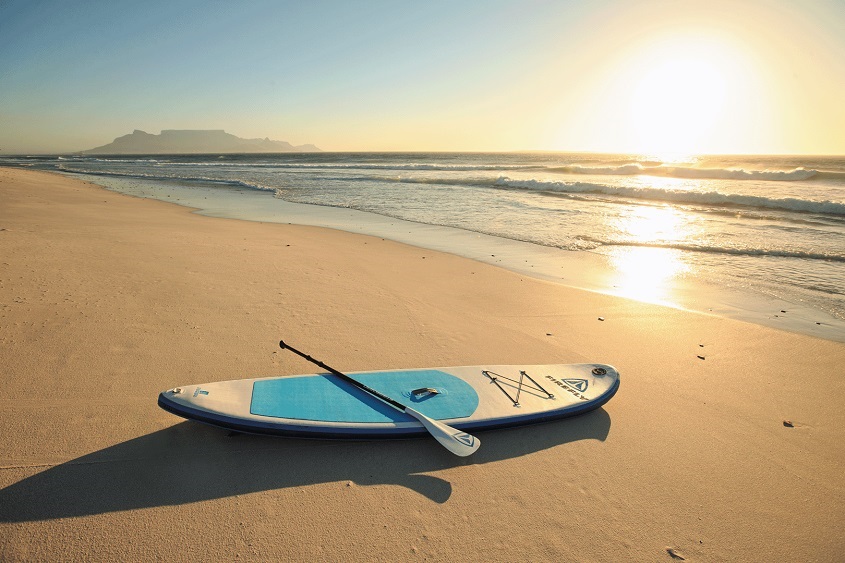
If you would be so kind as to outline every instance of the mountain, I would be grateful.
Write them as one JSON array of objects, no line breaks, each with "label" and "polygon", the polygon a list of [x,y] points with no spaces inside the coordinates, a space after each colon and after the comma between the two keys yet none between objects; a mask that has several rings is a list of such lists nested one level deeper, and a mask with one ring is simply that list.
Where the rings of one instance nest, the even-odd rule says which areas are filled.
[{"label": "mountain", "polygon": [[264,139],[243,139],[222,130],[162,130],[160,135],[150,134],[136,129],[133,133],[116,138],[112,143],[80,152],[84,154],[184,154],[207,153],[266,153],[289,152],[322,152],[319,148],[311,144],[294,146],[287,142]]}]

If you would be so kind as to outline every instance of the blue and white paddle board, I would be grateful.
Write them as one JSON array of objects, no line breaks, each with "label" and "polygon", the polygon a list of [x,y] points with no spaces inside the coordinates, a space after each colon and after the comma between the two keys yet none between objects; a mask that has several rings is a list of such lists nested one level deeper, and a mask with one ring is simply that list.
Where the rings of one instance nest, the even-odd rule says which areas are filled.
[{"label": "blue and white paddle board", "polygon": [[[427,416],[464,431],[500,428],[548,421],[580,414],[600,407],[617,392],[620,374],[613,367],[601,364],[570,364],[566,365],[499,366],[471,366],[348,373],[350,377]],[[162,392],[157,401],[161,408],[181,417],[241,432],[315,438],[385,438],[421,435],[428,433],[418,420],[329,373],[236,380],[178,387]]]}]

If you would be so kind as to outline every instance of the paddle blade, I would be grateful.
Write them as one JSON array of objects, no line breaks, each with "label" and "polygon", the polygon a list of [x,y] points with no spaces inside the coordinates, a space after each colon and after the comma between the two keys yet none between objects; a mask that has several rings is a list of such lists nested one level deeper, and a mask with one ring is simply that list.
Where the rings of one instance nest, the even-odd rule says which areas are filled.
[{"label": "paddle blade", "polygon": [[408,407],[406,407],[404,412],[412,416],[421,422],[432,436],[442,445],[452,453],[462,457],[468,456],[475,452],[480,446],[480,440],[473,436],[464,432],[432,419]]}]

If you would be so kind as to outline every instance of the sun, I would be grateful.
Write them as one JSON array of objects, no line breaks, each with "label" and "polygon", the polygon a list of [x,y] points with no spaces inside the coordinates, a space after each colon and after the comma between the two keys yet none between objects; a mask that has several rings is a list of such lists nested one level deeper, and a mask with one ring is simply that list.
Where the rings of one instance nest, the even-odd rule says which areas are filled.
[{"label": "sun", "polygon": [[665,60],[656,62],[648,68],[632,92],[630,106],[631,126],[638,146],[642,151],[695,153],[707,138],[724,107],[727,79],[720,67],[711,60],[672,54]]},{"label": "sun", "polygon": [[766,83],[758,54],[746,40],[712,27],[681,27],[657,35],[646,34],[622,48],[607,52],[606,62],[596,69],[593,79],[572,86],[575,93],[558,109],[561,120],[553,120],[557,147],[566,148],[569,139],[580,138],[584,148],[595,151],[650,155],[663,162],[688,161],[689,155],[733,153],[760,143],[767,130],[765,116],[771,114],[772,94]]},{"label": "sun", "polygon": [[735,63],[735,56],[727,46],[711,38],[693,37],[674,37],[658,42],[639,56],[640,68],[629,98],[629,124],[637,146],[644,152],[664,152],[699,153],[706,149],[718,127],[723,126],[730,91],[743,88],[744,77]]},{"label": "sun", "polygon": [[586,91],[578,115],[566,122],[566,127],[583,133],[588,146],[600,147],[600,150],[664,156],[733,152],[759,137],[756,125],[772,97],[763,88],[757,60],[749,46],[733,36],[710,29],[678,29],[661,35],[649,36],[611,55],[596,79]]}]

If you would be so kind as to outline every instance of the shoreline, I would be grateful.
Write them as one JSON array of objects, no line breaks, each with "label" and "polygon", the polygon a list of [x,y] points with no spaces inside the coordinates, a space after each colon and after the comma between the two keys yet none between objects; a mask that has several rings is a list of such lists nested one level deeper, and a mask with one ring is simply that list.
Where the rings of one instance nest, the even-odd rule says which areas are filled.
[{"label": "shoreline", "polygon": [[[208,217],[155,200],[131,197],[62,175],[2,168],[0,172],[0,313],[4,383],[0,391],[0,560],[271,560],[672,560],[674,553],[690,560],[836,560],[843,550],[840,527],[845,518],[843,344],[730,319],[669,308],[563,286],[449,254],[335,230]],[[430,439],[349,443],[238,436],[174,417],[156,406],[158,392],[179,385],[261,376],[312,373],[311,365],[277,348],[280,337],[343,371],[454,365],[603,362],[613,365],[622,373],[618,395],[594,413],[559,422],[479,434],[483,447],[470,458],[455,458]]]},{"label": "shoreline", "polygon": [[241,191],[233,192],[210,186],[175,183],[182,187],[174,190],[168,183],[157,180],[147,181],[68,172],[62,175],[80,178],[115,192],[182,205],[201,215],[250,221],[314,226],[384,238],[424,249],[445,252],[572,288],[586,290],[689,311],[720,316],[839,342],[845,342],[845,321],[815,307],[742,289],[714,285],[695,278],[682,275],[669,279],[651,280],[641,275],[618,271],[612,256],[590,251],[571,251],[450,227],[415,222],[369,212],[318,205],[293,203],[275,197],[268,205],[269,193],[244,191],[254,197],[244,197]]}]

